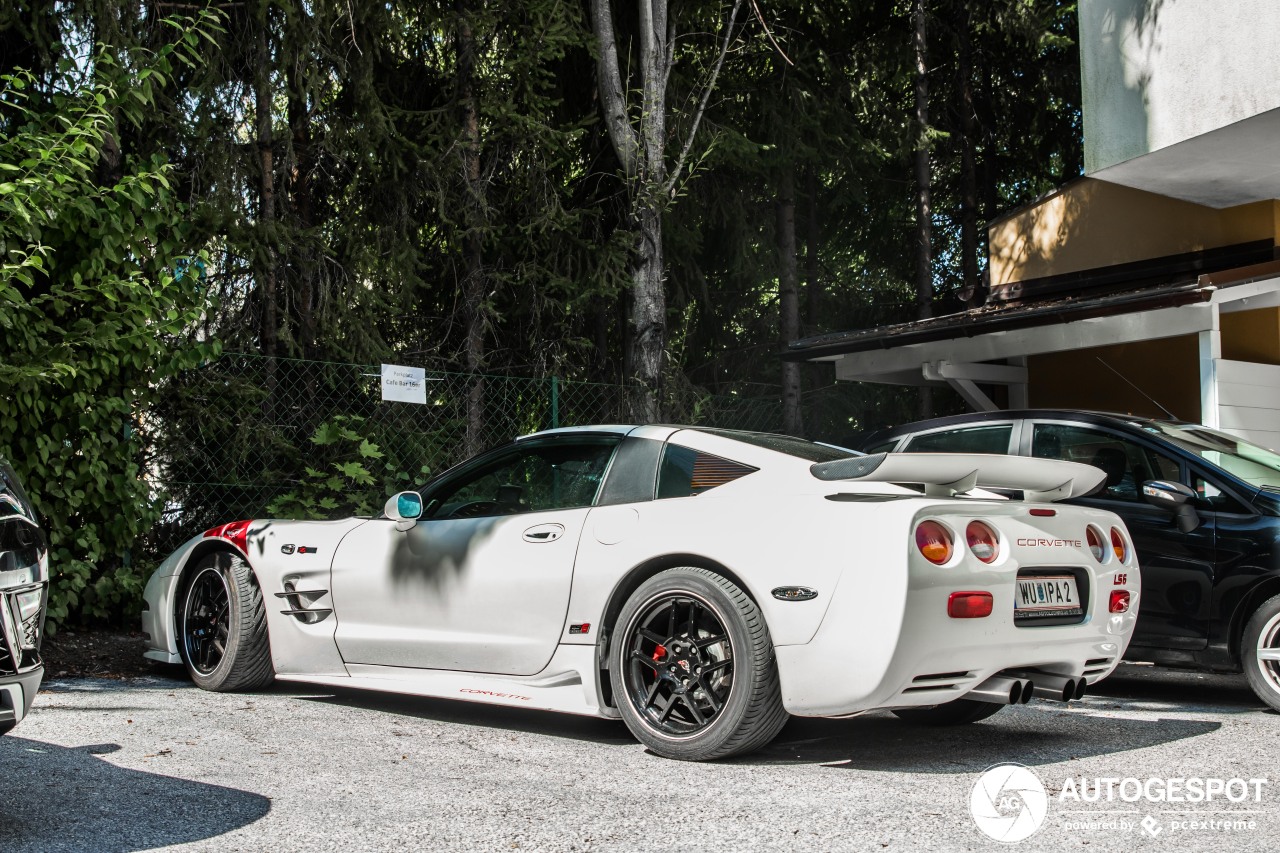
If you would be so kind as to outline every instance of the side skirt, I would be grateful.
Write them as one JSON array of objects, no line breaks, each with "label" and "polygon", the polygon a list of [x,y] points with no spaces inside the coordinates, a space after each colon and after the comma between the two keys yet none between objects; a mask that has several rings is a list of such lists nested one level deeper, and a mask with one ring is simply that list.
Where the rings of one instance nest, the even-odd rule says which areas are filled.
[{"label": "side skirt", "polygon": [[596,650],[595,646],[562,644],[543,671],[534,676],[519,676],[359,664],[347,664],[349,676],[326,674],[286,673],[276,674],[278,680],[484,703],[615,719],[619,716],[615,709],[606,706],[601,700],[597,674]]}]

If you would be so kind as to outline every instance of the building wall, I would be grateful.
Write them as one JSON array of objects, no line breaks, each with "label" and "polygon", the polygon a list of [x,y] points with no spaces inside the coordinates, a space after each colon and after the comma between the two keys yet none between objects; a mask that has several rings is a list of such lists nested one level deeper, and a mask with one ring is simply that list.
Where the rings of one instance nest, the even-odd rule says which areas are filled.
[{"label": "building wall", "polygon": [[1280,366],[1222,359],[1217,364],[1220,428],[1261,446],[1273,449],[1280,448]]},{"label": "building wall", "polygon": [[1280,232],[1280,201],[1263,201],[1222,209],[1207,207],[1095,179],[1083,178],[1071,183],[1034,204],[995,221],[989,225],[989,261],[992,284],[1000,284],[1214,248],[1268,238],[1275,240]]},{"label": "building wall", "polygon": [[1270,0],[1083,0],[1079,7],[1085,160],[1086,175],[1280,107],[1280,4]]},{"label": "building wall", "polygon": [[1270,365],[1280,365],[1280,308],[1266,308],[1220,314],[1220,324],[1222,355],[1223,359],[1244,362],[1252,362]]},{"label": "building wall", "polygon": [[[1029,403],[1032,408],[1068,408],[1115,412],[1154,417],[1166,417],[1161,408],[1148,400],[1148,395],[1182,420],[1200,421],[1199,370],[1198,339],[1191,334],[1172,338],[1032,356],[1028,358]],[[1099,357],[1123,376],[1129,383],[1098,361]],[[1141,394],[1129,382],[1141,389]]]}]

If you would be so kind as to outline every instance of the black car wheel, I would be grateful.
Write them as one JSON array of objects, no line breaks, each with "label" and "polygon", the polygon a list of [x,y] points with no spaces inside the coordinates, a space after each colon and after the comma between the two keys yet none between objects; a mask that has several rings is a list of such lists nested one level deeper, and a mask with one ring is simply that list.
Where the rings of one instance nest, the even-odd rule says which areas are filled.
[{"label": "black car wheel", "polygon": [[1241,662],[1249,684],[1257,696],[1271,708],[1280,711],[1280,594],[1263,602],[1246,623],[1241,642]]},{"label": "black car wheel", "polygon": [[214,691],[251,690],[267,686],[274,679],[262,593],[248,565],[241,557],[224,551],[205,556],[190,573],[180,598],[179,635],[182,657],[193,680],[199,687]]},{"label": "black car wheel", "polygon": [[1003,704],[961,698],[932,707],[898,709],[892,712],[898,717],[913,724],[935,726],[962,725],[976,722],[990,717],[1004,708]]},{"label": "black car wheel", "polygon": [[664,571],[639,586],[619,615],[611,653],[611,682],[621,715],[634,736],[658,755],[679,760],[711,760],[749,752],[770,742],[786,722],[770,635],[762,615],[751,598],[729,580],[704,569],[685,567]]}]

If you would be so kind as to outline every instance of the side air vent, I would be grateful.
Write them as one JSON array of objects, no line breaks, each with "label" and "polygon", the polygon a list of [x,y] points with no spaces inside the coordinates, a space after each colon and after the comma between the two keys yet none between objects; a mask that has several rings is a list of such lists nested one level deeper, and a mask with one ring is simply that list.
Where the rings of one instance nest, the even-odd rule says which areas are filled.
[{"label": "side air vent", "polygon": [[973,673],[965,671],[922,675],[914,677],[912,681],[912,686],[905,688],[902,692],[907,693],[931,691],[952,690],[957,689],[973,679]]},{"label": "side air vent", "polygon": [[292,616],[300,622],[307,624],[315,624],[325,620],[332,612],[332,608],[317,608],[312,606],[316,600],[328,594],[329,590],[297,590],[292,581],[284,583],[285,591],[276,593],[275,597],[283,599],[290,609],[281,611],[282,615]]}]

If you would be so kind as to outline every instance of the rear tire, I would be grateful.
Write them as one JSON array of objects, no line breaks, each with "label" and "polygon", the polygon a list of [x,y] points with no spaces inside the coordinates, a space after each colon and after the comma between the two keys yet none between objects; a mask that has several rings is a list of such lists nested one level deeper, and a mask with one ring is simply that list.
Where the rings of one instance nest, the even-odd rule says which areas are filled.
[{"label": "rear tire", "polygon": [[1259,698],[1272,709],[1280,711],[1280,594],[1263,602],[1251,616],[1246,624],[1241,641],[1241,664],[1250,687]]},{"label": "rear tire", "polygon": [[2,736],[13,730],[16,726],[16,722],[9,721],[4,723],[0,723],[0,736]]},{"label": "rear tire", "polygon": [[893,713],[904,721],[917,725],[936,726],[946,726],[970,724],[991,717],[1006,706],[1002,704],[961,698],[936,706],[925,708],[909,708],[894,710]]},{"label": "rear tire", "polygon": [[610,652],[610,680],[620,714],[634,736],[657,755],[678,760],[704,761],[748,753],[770,743],[788,719],[781,698],[778,670],[767,625],[758,607],[740,588],[720,575],[700,568],[684,567],[664,571],[643,583],[628,600],[618,618]]},{"label": "rear tire", "polygon": [[180,653],[192,680],[203,689],[221,692],[260,689],[270,684],[274,679],[262,592],[250,568],[242,557],[226,552],[217,552],[201,558],[184,583],[179,601],[178,628]]}]

